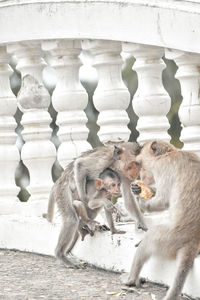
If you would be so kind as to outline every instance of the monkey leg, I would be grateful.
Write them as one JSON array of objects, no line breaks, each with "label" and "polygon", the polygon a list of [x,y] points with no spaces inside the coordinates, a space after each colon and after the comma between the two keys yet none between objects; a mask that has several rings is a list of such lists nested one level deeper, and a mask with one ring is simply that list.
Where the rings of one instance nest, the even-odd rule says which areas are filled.
[{"label": "monkey leg", "polygon": [[131,215],[134,219],[136,223],[136,227],[145,231],[147,231],[147,227],[145,223],[144,219],[141,213],[139,206],[134,197],[130,189],[130,180],[127,180],[129,179],[123,177],[122,184],[122,194],[124,199],[124,203],[127,210]]},{"label": "monkey leg", "polygon": [[89,230],[93,231],[97,230],[98,226],[99,226],[99,222],[95,221],[90,218],[89,217],[86,209],[85,204],[78,200],[74,200],[73,203],[74,206],[78,214],[81,218],[81,222],[85,224],[89,229]]},{"label": "monkey leg", "polygon": [[166,295],[163,300],[177,300],[179,296],[180,295],[185,281],[188,273],[193,264],[194,259],[198,250],[198,246],[195,249],[194,244],[188,244],[187,247],[180,249],[177,254],[178,263],[177,265],[177,269],[176,273],[175,278]]},{"label": "monkey leg", "polygon": [[105,213],[108,224],[112,234],[123,234],[126,232],[121,230],[122,231],[120,231],[115,228],[112,216],[112,213],[109,211],[105,209]]},{"label": "monkey leg", "polygon": [[68,254],[71,250],[75,244],[77,240],[78,236],[78,223],[79,225],[78,219],[77,219],[74,217],[64,222],[61,230],[56,248],[55,253],[56,257],[65,264],[66,267],[71,268],[77,268],[77,266],[70,261],[67,257],[66,254]]},{"label": "monkey leg", "polygon": [[131,286],[136,286],[138,287],[140,285],[140,281],[139,276],[141,270],[144,264],[150,257],[152,253],[151,253],[149,245],[149,240],[146,236],[140,243],[136,251],[131,268],[128,279],[125,283],[126,285]]}]

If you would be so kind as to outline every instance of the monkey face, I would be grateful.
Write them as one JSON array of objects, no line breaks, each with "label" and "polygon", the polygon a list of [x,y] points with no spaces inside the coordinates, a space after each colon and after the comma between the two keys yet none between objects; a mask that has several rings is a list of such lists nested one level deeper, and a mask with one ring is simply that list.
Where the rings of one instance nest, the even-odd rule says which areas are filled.
[{"label": "monkey face", "polygon": [[136,179],[138,177],[139,173],[140,167],[136,161],[136,157],[133,153],[133,152],[128,149],[124,148],[123,147],[121,153],[118,154],[118,159],[115,164],[116,168],[117,166],[117,171],[121,174],[122,174],[127,178],[132,181]]},{"label": "monkey face", "polygon": [[96,189],[100,191],[101,190],[102,190],[106,191],[107,197],[108,195],[119,196],[121,193],[120,188],[121,184],[119,180],[116,178],[112,178],[108,176],[103,179],[99,178],[97,178],[94,180]]},{"label": "monkey face", "polygon": [[141,165],[140,175],[141,179],[146,185],[150,185],[154,183],[154,178],[153,174],[154,170],[154,165],[157,160],[162,156],[167,154],[175,149],[175,147],[167,142],[161,141],[157,140],[159,141],[150,141],[145,143],[142,148],[140,154],[136,157],[136,161]]},{"label": "monkey face", "polygon": [[128,179],[132,181],[136,179],[138,177],[140,169],[140,164],[134,160],[135,161],[132,161],[126,165],[124,167],[123,173]]},{"label": "monkey face", "polygon": [[119,180],[108,177],[104,179],[104,188],[107,192],[108,195],[119,196],[121,192],[120,191],[120,187],[121,185]]}]

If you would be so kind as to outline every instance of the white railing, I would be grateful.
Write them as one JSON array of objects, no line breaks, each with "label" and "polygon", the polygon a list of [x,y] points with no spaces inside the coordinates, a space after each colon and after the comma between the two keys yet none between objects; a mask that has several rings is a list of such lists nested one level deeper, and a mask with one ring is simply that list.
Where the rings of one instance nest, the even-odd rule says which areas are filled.
[{"label": "white railing", "polygon": [[[0,247],[24,250],[53,255],[61,223],[51,224],[39,216],[46,210],[50,188],[53,184],[52,167],[57,167],[58,173],[75,157],[98,143],[89,143],[91,136],[87,122],[94,109],[88,115],[88,92],[81,83],[80,70],[86,51],[91,57],[91,68],[96,71],[98,83],[93,96],[93,104],[99,113],[95,126],[99,128],[98,135],[93,136],[94,140],[102,143],[128,141],[131,135],[131,129],[138,134],[138,142],[142,143],[147,140],[156,138],[170,141],[168,130],[170,126],[168,119],[171,106],[171,96],[169,84],[166,90],[163,84],[163,71],[166,67],[164,62],[170,60],[177,68],[175,77],[171,74],[170,83],[180,91],[181,104],[179,108],[178,115],[182,128],[180,138],[184,149],[200,154],[200,6],[199,0],[46,0],[0,0],[0,229]],[[132,225],[126,224],[127,234],[112,236],[108,233],[89,238],[75,248],[75,255],[99,266],[114,270],[129,270],[134,250],[133,243],[142,239],[142,233],[134,231]],[[175,263],[155,258],[144,271],[144,276],[154,281],[170,284]],[[197,256],[184,288],[186,292],[193,297],[200,297],[199,278],[200,260]],[[133,71],[137,73],[138,86],[127,88],[122,79],[124,58],[128,56],[134,60]],[[15,172],[19,173],[19,162],[22,169],[26,168],[30,178],[29,184],[15,183]],[[21,76],[19,92],[14,94],[13,85],[10,84],[10,76],[17,71]],[[18,196],[20,189],[29,191],[30,196],[27,202],[21,202]],[[156,215],[147,217],[147,221],[158,222],[164,216]],[[49,69],[54,75],[53,87],[46,74]],[[51,122],[56,117],[58,132],[52,130]],[[131,105],[138,118],[136,128],[131,125],[136,124],[135,115],[129,111]],[[16,63],[16,70],[11,69],[13,59]],[[132,97],[132,90],[136,91]],[[93,122],[96,117],[92,116]]]},{"label": "white railing", "polygon": [[[102,143],[129,140],[130,130],[127,125],[130,120],[126,111],[131,100],[133,109],[139,118],[136,127],[139,133],[138,141],[142,143],[148,139],[157,138],[169,141],[170,137],[168,133],[169,123],[166,116],[170,109],[171,103],[170,97],[163,86],[162,72],[165,67],[163,57],[174,60],[178,68],[176,77],[180,82],[183,100],[179,110],[179,117],[183,127],[180,139],[184,144],[185,149],[200,153],[200,102],[199,97],[200,33],[200,4],[196,1],[149,1],[99,1],[95,0],[87,1],[19,1],[0,1],[0,159],[0,190],[1,214],[13,212],[19,190],[15,183],[15,171],[21,158],[30,175],[30,183],[27,189],[30,194],[29,202],[36,208],[36,214],[40,215],[47,200],[50,189],[53,183],[51,173],[52,167],[56,160],[64,168],[68,162],[83,151],[91,148],[88,139],[87,117],[84,111],[88,102],[88,94],[80,82],[79,69],[82,63],[79,57],[83,49],[88,51],[93,59],[92,65],[97,70],[98,84],[93,97],[93,104],[99,112],[97,123],[100,127],[98,137]],[[138,74],[138,87],[132,101],[129,92],[123,81],[121,73],[123,61],[121,55],[122,50],[135,58],[133,68]],[[21,87],[17,97],[12,93],[9,80],[12,71],[8,62],[13,55],[17,60],[16,68],[21,74]],[[56,86],[51,97],[43,82],[42,71],[48,65],[55,70],[56,76]],[[48,110],[51,102],[57,113],[56,123],[59,128],[57,133],[60,143],[57,151],[51,139],[52,130],[50,126],[52,118]],[[17,125],[14,116],[18,105],[22,115],[21,124],[23,128],[21,133],[24,143],[21,150],[16,147],[17,136],[15,129]]]}]

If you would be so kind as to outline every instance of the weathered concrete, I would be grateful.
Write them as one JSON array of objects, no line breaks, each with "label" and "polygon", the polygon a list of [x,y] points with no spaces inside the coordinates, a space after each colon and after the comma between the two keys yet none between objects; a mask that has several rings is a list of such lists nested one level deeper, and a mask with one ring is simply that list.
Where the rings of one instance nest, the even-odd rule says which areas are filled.
[{"label": "weathered concrete", "polygon": [[[29,300],[42,300],[46,299],[51,300],[112,300],[116,299],[133,300],[150,300],[154,299],[159,300],[166,294],[166,288],[152,283],[147,282],[140,289],[128,288],[120,284],[119,275],[118,273],[109,272],[88,266],[86,268],[73,270],[71,269],[67,269],[56,261],[54,257],[16,251],[4,250],[0,250],[1,267],[0,278],[0,300],[20,300],[24,299]],[[184,297],[180,297],[180,299],[189,299]]]},{"label": "weathered concrete", "polygon": [[[128,272],[136,249],[135,244],[143,238],[143,232],[135,232],[133,223],[128,224],[122,225],[119,226],[128,231],[123,235],[116,235],[112,236],[110,232],[100,233],[96,233],[94,237],[87,236],[84,242],[78,241],[73,250],[73,254],[77,257],[96,266],[109,270],[122,272],[123,271]],[[26,217],[17,215],[13,216],[0,216],[0,248],[16,249],[44,254],[53,255],[57,240],[60,228],[60,223],[49,224],[46,220],[38,217]],[[152,281],[166,284],[170,284],[174,275],[176,264],[174,261],[166,261],[158,257],[155,257],[146,264],[142,272],[142,276]],[[200,288],[199,284],[200,268],[200,257],[196,257],[194,265],[190,272],[184,287],[183,292],[193,297],[200,297]],[[155,217],[146,217],[149,225],[153,222],[164,221],[167,216],[166,214]]]},{"label": "weathered concrete", "polygon": [[[119,0],[115,1],[111,0],[103,1],[99,0],[59,1],[34,0],[30,1],[24,0],[10,0],[6,1],[0,1],[0,43],[6,43],[19,41],[72,38],[73,39],[99,39],[114,40],[144,44],[159,46],[200,53],[200,5],[198,1],[150,0],[152,1],[144,0]],[[145,23],[140,21],[145,19]]]}]

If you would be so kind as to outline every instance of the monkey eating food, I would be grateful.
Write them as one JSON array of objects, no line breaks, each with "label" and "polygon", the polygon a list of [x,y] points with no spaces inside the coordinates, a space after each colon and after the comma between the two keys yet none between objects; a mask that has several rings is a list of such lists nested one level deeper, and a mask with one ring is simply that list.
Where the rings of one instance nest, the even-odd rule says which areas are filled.
[{"label": "monkey eating food", "polygon": [[169,208],[170,218],[161,224],[152,226],[147,232],[138,247],[135,254],[128,279],[125,283],[128,285],[139,285],[140,282],[139,275],[144,264],[153,255],[157,255],[172,259],[176,258],[177,264],[175,276],[163,300],[177,300],[181,292],[188,273],[192,266],[195,258],[199,250],[200,238],[200,220],[199,216],[200,206],[200,159],[196,154],[178,149],[168,143],[161,141],[150,141],[145,143],[140,153],[136,159],[141,166],[140,178],[146,184],[153,184],[155,181],[156,189],[156,195],[147,201],[141,198],[140,205],[143,210],[150,211],[160,211]]},{"label": "monkey eating food", "polygon": [[155,193],[152,188],[151,188],[146,185],[141,181],[139,180],[134,181],[136,182],[131,183],[131,189],[133,193],[138,195],[140,198],[149,199],[153,197]]}]

